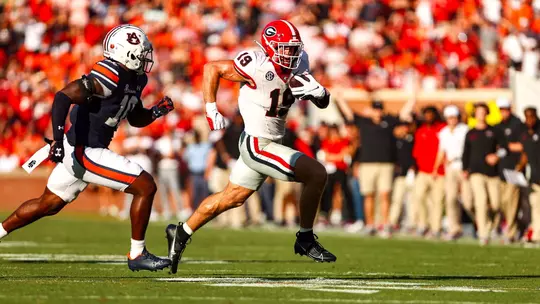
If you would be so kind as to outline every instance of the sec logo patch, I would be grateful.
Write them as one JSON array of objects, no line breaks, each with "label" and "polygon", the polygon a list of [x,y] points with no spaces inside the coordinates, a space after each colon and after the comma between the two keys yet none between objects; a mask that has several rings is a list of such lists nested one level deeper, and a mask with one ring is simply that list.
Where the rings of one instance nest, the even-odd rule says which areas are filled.
[{"label": "sec logo patch", "polygon": [[266,80],[271,81],[274,79],[274,73],[272,71],[268,71],[265,76]]}]

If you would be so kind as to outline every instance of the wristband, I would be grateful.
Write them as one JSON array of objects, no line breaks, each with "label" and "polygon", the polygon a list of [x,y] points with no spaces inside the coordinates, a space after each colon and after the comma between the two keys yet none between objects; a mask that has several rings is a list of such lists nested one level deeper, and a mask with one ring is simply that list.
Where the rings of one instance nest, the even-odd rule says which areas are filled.
[{"label": "wristband", "polygon": [[212,112],[217,111],[217,107],[216,102],[206,102],[206,113],[208,113]]}]

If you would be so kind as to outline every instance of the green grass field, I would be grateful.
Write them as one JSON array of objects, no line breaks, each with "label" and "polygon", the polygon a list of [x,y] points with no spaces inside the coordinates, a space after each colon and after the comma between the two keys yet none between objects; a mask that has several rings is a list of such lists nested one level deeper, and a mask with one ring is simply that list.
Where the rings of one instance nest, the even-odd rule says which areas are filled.
[{"label": "green grass field", "polygon": [[[457,244],[403,239],[382,240],[328,232],[319,235],[323,244],[338,256],[336,264],[319,264],[293,254],[294,231],[270,231],[251,229],[236,231],[207,228],[198,232],[184,254],[184,262],[175,276],[166,272],[129,272],[125,260],[125,254],[129,248],[129,224],[94,217],[61,215],[54,218],[45,219],[11,235],[0,243],[0,303],[150,303],[389,303],[540,303],[540,250],[515,247],[490,246],[481,248],[471,241],[463,241]],[[147,236],[147,245],[151,252],[166,256],[166,242],[162,224],[151,224]]]}]

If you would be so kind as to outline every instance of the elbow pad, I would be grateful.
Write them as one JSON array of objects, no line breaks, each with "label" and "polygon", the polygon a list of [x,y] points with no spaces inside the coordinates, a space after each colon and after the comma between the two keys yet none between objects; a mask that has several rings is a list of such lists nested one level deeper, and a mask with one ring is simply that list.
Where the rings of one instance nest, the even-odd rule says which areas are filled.
[{"label": "elbow pad", "polygon": [[78,80],[77,81],[78,86],[79,84],[80,91],[84,100],[88,100],[97,93],[96,92],[93,82],[92,81],[92,80],[85,75],[84,75]]}]

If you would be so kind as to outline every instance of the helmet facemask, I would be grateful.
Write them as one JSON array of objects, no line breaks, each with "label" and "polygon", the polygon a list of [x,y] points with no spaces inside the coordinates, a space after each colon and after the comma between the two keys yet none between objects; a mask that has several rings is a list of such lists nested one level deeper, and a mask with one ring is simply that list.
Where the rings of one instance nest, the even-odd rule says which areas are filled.
[{"label": "helmet facemask", "polygon": [[273,62],[285,68],[290,69],[294,69],[298,68],[303,50],[303,44],[301,41],[279,42],[272,41],[270,42],[266,41],[268,46],[273,50],[273,54],[271,58]]},{"label": "helmet facemask", "polygon": [[143,47],[141,51],[139,52],[127,53],[132,62],[129,62],[125,65],[130,69],[134,70],[140,75],[150,72],[152,68],[154,63],[153,58],[153,50],[151,45]]},{"label": "helmet facemask", "polygon": [[153,52],[152,48],[149,48],[149,49],[142,50],[144,51],[138,56],[138,58],[141,62],[142,70],[144,73],[150,73],[151,70],[154,64],[153,57]]}]

